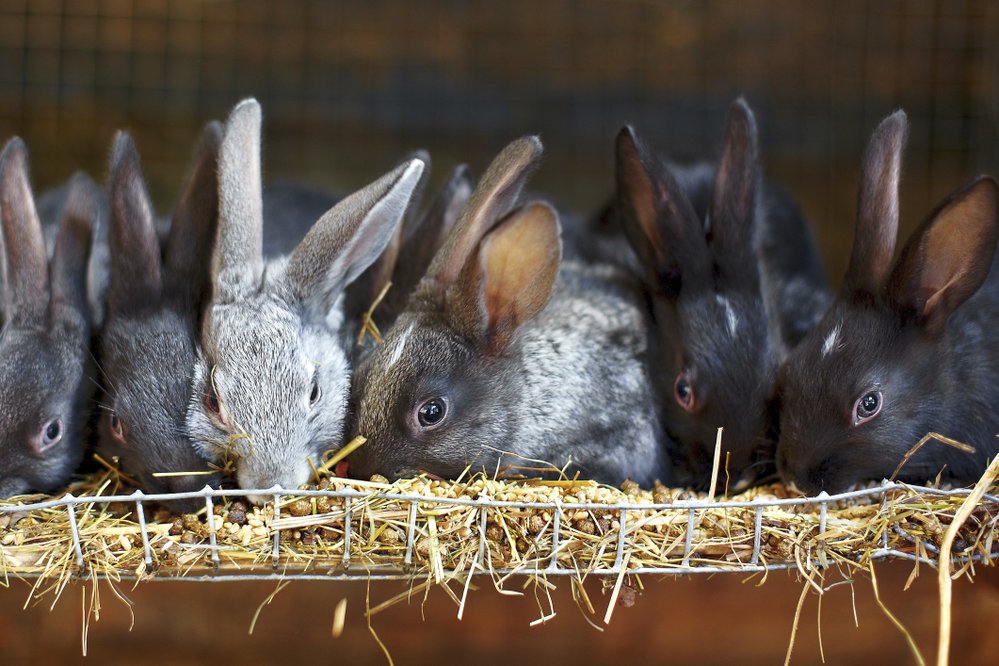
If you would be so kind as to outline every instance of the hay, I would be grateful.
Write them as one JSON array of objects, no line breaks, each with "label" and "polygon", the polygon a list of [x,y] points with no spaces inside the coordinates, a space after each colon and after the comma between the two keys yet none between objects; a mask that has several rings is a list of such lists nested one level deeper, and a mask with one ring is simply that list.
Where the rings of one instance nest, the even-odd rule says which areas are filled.
[{"label": "hay", "polygon": [[[479,474],[456,482],[421,477],[389,483],[382,478],[364,482],[328,476],[336,460],[315,469],[319,483],[249,508],[240,497],[246,491],[207,489],[199,493],[145,495],[132,491],[114,467],[72,485],[62,498],[35,495],[0,501],[0,584],[9,585],[11,578],[35,579],[28,602],[50,596],[54,605],[72,580],[92,581],[89,610],[84,594],[84,645],[89,618],[99,608],[97,581],[276,579],[280,583],[260,609],[292,579],[408,579],[408,589],[366,611],[368,629],[376,613],[435,586],[450,596],[461,619],[474,575],[486,575],[500,594],[523,594],[512,586],[525,583],[547,597],[548,607],[532,626],[556,616],[550,592],[560,577],[569,577],[574,598],[592,627],[598,615],[583,583],[595,575],[611,595],[602,620],[608,624],[617,605],[630,605],[642,587],[641,576],[725,572],[759,575],[762,583],[771,569],[792,569],[805,580],[790,640],[787,658],[790,657],[802,604],[810,588],[820,595],[840,582],[827,582],[828,571],[847,582],[869,576],[877,596],[874,562],[895,558],[915,562],[910,583],[922,563],[935,567],[941,562],[941,663],[945,663],[949,636],[949,581],[999,557],[999,486],[994,483],[995,464],[974,489],[946,490],[891,482],[836,496],[794,498],[780,485],[764,486],[714,501],[710,495],[657,486],[652,491],[626,483],[620,490],[583,480],[497,480]],[[918,662],[922,658],[906,628],[881,604],[881,609],[905,637]],[[198,512],[179,515],[169,507],[179,499],[203,504]],[[337,606],[332,634],[342,631],[346,605]]]},{"label": "hay", "polygon": [[[792,498],[780,484],[761,487],[721,501],[709,501],[707,496],[659,486],[650,491],[627,484],[620,490],[585,481],[499,480],[478,476],[454,483],[421,477],[392,483],[331,478],[262,507],[247,507],[238,499],[239,491],[213,491],[211,519],[206,506],[197,514],[175,515],[164,498],[196,495],[157,496],[125,495],[119,478],[111,471],[70,488],[76,499],[29,496],[0,503],[0,578],[33,577],[37,593],[59,593],[73,575],[96,576],[112,580],[260,574],[288,577],[412,577],[440,585],[461,581],[472,571],[489,573],[500,587],[514,575],[541,577],[569,575],[581,580],[592,574],[609,576],[618,595],[625,578],[644,573],[763,572],[775,568],[793,568],[811,582],[816,573],[835,567],[846,573],[866,571],[872,561],[893,557],[933,563],[947,531],[969,492],[888,484],[818,501]],[[986,493],[954,533],[953,549],[958,575],[972,573],[976,561],[995,557],[999,498]]]}]

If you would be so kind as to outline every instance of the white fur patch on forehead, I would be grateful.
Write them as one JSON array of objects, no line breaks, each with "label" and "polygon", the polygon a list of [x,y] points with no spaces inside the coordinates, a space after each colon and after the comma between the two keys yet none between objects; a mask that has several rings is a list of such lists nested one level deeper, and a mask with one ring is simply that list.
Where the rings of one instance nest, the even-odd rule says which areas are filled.
[{"label": "white fur patch on forehead", "polygon": [[416,324],[411,323],[396,341],[391,354],[387,367],[390,368],[394,366],[400,359],[406,343]]},{"label": "white fur patch on forehead", "polygon": [[716,295],[716,299],[719,305],[725,309],[726,321],[730,336],[734,337],[738,331],[739,323],[739,319],[734,308],[728,299],[721,295]]},{"label": "white fur patch on forehead", "polygon": [[826,337],[823,343],[822,350],[822,355],[825,356],[829,355],[833,350],[838,348],[839,344],[839,338],[842,328],[842,320],[836,324],[836,325]]}]

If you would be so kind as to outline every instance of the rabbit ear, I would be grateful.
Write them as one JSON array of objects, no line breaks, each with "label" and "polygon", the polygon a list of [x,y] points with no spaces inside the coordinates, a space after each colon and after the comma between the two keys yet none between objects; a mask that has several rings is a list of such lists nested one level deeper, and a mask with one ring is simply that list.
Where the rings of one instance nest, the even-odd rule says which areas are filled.
[{"label": "rabbit ear", "polygon": [[85,174],[79,171],[73,177],[63,212],[62,220],[55,243],[52,265],[52,287],[51,312],[53,321],[69,318],[85,324],[88,320],[87,295],[87,270],[92,244],[92,231],[99,215],[99,196],[96,184]]},{"label": "rabbit ear", "polygon": [[344,199],[319,220],[295,249],[288,265],[287,273],[296,294],[302,301],[313,303],[317,311],[325,315],[340,296],[345,286],[350,283],[378,258],[392,238],[423,172],[424,164],[421,160],[415,159],[403,165],[361,190]]},{"label": "rabbit ear", "polygon": [[[353,281],[346,290],[345,311],[348,319],[356,319],[369,309],[389,282],[394,282],[390,294],[395,293],[398,288],[393,279],[393,272],[398,266],[404,228],[412,216],[412,212],[426,184],[430,168],[430,156],[425,150],[417,150],[407,156],[401,164],[405,165],[417,160],[423,162],[425,166],[411,197],[411,202],[407,209],[408,212],[403,223],[398,225],[389,242],[378,258]],[[406,263],[411,260],[407,256]]]},{"label": "rabbit ear", "polygon": [[192,304],[197,304],[205,297],[210,289],[210,273],[209,264],[216,233],[218,214],[218,161],[223,129],[219,122],[213,121],[204,128],[197,147],[186,186],[173,215],[165,251],[165,273],[168,279],[169,288]]},{"label": "rabbit ear", "polygon": [[434,256],[451,232],[461,212],[468,202],[474,186],[470,172],[465,165],[459,165],[454,171],[423,214],[414,218],[412,224],[403,224],[403,237],[399,254],[406,259],[396,263],[393,279],[397,293],[411,290],[424,275]]},{"label": "rabbit ear", "polygon": [[8,142],[0,156],[0,215],[2,219],[4,256],[3,290],[4,310],[7,320],[25,322],[37,322],[44,319],[50,299],[47,253],[40,222],[35,207],[30,183],[27,150],[22,140],[16,136]]},{"label": "rabbit ear", "polygon": [[526,136],[509,143],[492,162],[456,221],[453,232],[448,235],[443,245],[434,257],[422,283],[430,289],[445,290],[456,282],[464,266],[475,247],[496,221],[513,207],[533,169],[537,166],[543,149],[540,139],[535,136]]},{"label": "rabbit ear", "polygon": [[212,269],[216,300],[228,301],[255,289],[259,283],[263,268],[262,248],[263,236],[263,205],[261,183],[261,109],[256,100],[251,98],[239,103],[232,111],[225,125],[218,162],[219,210],[217,237],[213,253]]},{"label": "rabbit ear", "polygon": [[550,300],[558,272],[562,251],[559,220],[554,209],[545,203],[534,202],[515,210],[486,235],[462,272],[460,280],[449,292],[449,317],[459,330],[489,353],[500,353],[508,346],[520,326],[538,314]]},{"label": "rabbit ear", "polygon": [[718,279],[723,286],[750,288],[759,285],[759,272],[755,253],[754,228],[759,179],[757,127],[753,113],[743,99],[739,98],[732,105],[728,119],[724,149],[715,178],[710,206],[710,228],[708,232],[709,243],[718,268]]},{"label": "rabbit ear", "polygon": [[128,133],[121,131],[116,134],[112,150],[109,179],[110,215],[109,237],[111,272],[108,298],[110,310],[140,309],[158,301],[161,293],[161,270],[160,247],[154,221],[154,215],[143,177],[137,151]]},{"label": "rabbit ear", "polygon": [[861,169],[858,200],[858,216],[856,222],[853,246],[844,283],[846,291],[862,295],[880,294],[890,268],[895,247],[899,217],[898,189],[900,177],[902,152],[907,138],[907,117],[900,109],[883,120],[874,132],[866,150]]},{"label": "rabbit ear", "polygon": [[616,142],[616,177],[619,218],[628,239],[646,269],[649,287],[658,292],[676,296],[684,285],[706,287],[711,285],[711,264],[702,224],[689,199],[667,168],[649,151],[629,125],[619,131]]},{"label": "rabbit ear", "polygon": [[909,239],[892,274],[889,285],[890,295],[896,306],[904,312],[914,313],[931,333],[942,332],[951,314],[980,288],[991,270],[999,237],[999,185],[993,177],[981,176],[946,199]]}]

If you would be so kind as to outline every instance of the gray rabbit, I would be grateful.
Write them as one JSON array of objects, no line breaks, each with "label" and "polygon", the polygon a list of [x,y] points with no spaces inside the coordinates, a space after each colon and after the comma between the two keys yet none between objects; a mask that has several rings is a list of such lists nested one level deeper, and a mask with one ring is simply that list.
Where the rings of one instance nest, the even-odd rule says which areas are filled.
[{"label": "gray rabbit", "polygon": [[8,143],[0,156],[0,211],[3,245],[2,277],[3,297],[3,327],[0,333],[0,498],[35,490],[49,491],[68,481],[82,457],[92,384],[88,378],[90,370],[90,322],[87,301],[87,271],[93,228],[99,213],[98,194],[86,176],[75,177],[65,203],[50,265],[31,188],[26,146],[18,137]]},{"label": "gray rabbit", "polygon": [[821,263],[812,232],[796,208],[777,187],[762,181],[758,159],[756,120],[741,98],[731,106],[722,156],[716,166],[702,164],[686,167],[667,164],[646,147],[629,126],[619,132],[616,147],[617,201],[611,213],[622,227],[637,257],[650,302],[658,341],[656,372],[662,397],[664,426],[674,442],[676,463],[683,482],[705,488],[710,481],[718,427],[724,427],[722,462],[734,489],[742,489],[774,470],[772,396],[776,368],[786,353],[819,320],[828,300]]},{"label": "gray rabbit", "polygon": [[345,287],[376,259],[391,239],[424,168],[423,162],[414,159],[342,201],[319,219],[290,256],[265,262],[262,256],[262,213],[260,146],[261,110],[254,99],[237,104],[225,126],[219,161],[219,221],[212,263],[212,292],[200,334],[201,352],[196,363],[187,418],[188,429],[199,451],[207,458],[228,457],[235,461],[237,480],[241,488],[297,487],[308,480],[323,450],[342,446],[351,371],[343,339],[342,293]]},{"label": "gray rabbit", "polygon": [[209,263],[218,213],[217,161],[222,134],[221,124],[214,122],[206,126],[196,150],[187,185],[172,216],[172,222],[162,248],[136,150],[128,133],[118,132],[112,149],[108,189],[110,198],[110,281],[106,323],[100,335],[99,354],[105,393],[98,423],[98,451],[107,458],[116,457],[125,473],[151,492],[183,492],[218,483],[218,475],[200,475],[157,477],[155,473],[208,472],[210,461],[194,449],[187,434],[186,420],[193,366],[197,358],[197,327],[210,287]]},{"label": "gray rabbit", "polygon": [[543,149],[537,137],[525,137],[510,144],[493,161],[384,342],[362,364],[355,375],[354,398],[356,419],[352,430],[369,439],[350,459],[350,473],[363,477],[378,472],[393,478],[423,472],[454,478],[466,468],[493,473],[507,466],[548,474],[565,465],[591,478],[617,484],[629,477],[643,483],[671,478],[646,365],[646,335],[638,294],[628,289],[613,268],[562,264],[559,221],[553,208],[541,202],[514,206]]},{"label": "gray rabbit", "polygon": [[900,470],[899,480],[920,483],[937,478],[963,484],[975,481],[999,450],[999,277],[996,258],[999,229],[999,185],[994,178],[981,175],[943,201],[912,234],[893,263],[899,217],[898,189],[908,121],[900,110],[886,118],[873,133],[862,164],[853,249],[841,290],[820,323],[789,356],[779,372],[780,430],[777,461],[782,479],[794,489],[806,494],[843,491],[856,483],[890,477],[913,446],[931,430],[976,447],[973,455],[932,441],[921,448]]}]

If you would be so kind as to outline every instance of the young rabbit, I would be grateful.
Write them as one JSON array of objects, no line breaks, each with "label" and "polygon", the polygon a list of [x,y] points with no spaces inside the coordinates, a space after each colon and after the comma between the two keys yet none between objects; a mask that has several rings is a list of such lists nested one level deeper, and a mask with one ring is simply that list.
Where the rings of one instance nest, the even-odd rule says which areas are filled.
[{"label": "young rabbit", "polygon": [[49,491],[68,481],[82,457],[92,382],[88,379],[90,330],[87,306],[86,279],[92,229],[97,213],[96,193],[87,177],[76,177],[66,201],[50,267],[30,184],[27,152],[23,141],[14,137],[0,155],[0,216],[2,220],[3,258],[2,266],[3,326],[0,336],[0,498],[32,491]]},{"label": "young rabbit", "polygon": [[863,161],[853,248],[842,289],[816,329],[791,353],[779,372],[780,432],[777,461],[782,479],[791,487],[807,495],[844,490],[859,482],[890,477],[909,450],[928,432],[936,431],[977,448],[973,455],[936,443],[927,443],[902,467],[898,479],[918,483],[937,477],[962,484],[976,480],[999,449],[999,279],[995,258],[999,231],[999,186],[994,179],[983,175],[945,199],[913,233],[892,266],[899,217],[898,186],[907,127],[906,116],[900,110],[884,120],[874,132]]},{"label": "young rabbit", "polygon": [[621,130],[616,143],[617,205],[614,211],[637,257],[650,299],[658,337],[657,373],[663,405],[663,424],[675,443],[676,467],[686,472],[681,481],[704,488],[710,480],[718,427],[724,427],[722,471],[730,475],[734,489],[744,488],[766,473],[773,460],[769,407],[776,368],[788,348],[819,319],[827,299],[821,263],[812,233],[796,208],[777,189],[761,182],[755,118],[741,98],[731,106],[722,157],[715,168],[704,164],[684,168],[665,164],[642,143],[629,126]]},{"label": "young rabbit", "polygon": [[107,458],[117,457],[124,472],[152,492],[183,492],[218,483],[218,477],[200,475],[157,477],[153,474],[209,471],[208,461],[194,449],[187,434],[186,417],[191,391],[192,370],[197,358],[197,324],[210,287],[209,263],[218,213],[217,163],[222,129],[217,121],[206,125],[197,148],[187,185],[172,216],[172,223],[162,251],[137,152],[129,135],[119,131],[112,150],[108,191],[111,199],[110,232],[111,262],[106,325],[100,335],[99,354],[105,390],[104,407],[98,422],[98,451]]},{"label": "young rabbit", "polygon": [[491,164],[390,332],[355,375],[356,422],[352,430],[369,440],[351,456],[350,472],[361,477],[377,472],[393,478],[425,472],[454,479],[466,468],[493,473],[508,465],[549,472],[570,462],[587,477],[616,484],[629,477],[643,483],[670,479],[652,393],[644,363],[646,336],[637,296],[618,283],[612,268],[562,264],[558,217],[549,205],[535,202],[513,208],[527,178],[542,155],[539,139],[527,136],[508,145]]},{"label": "young rabbit", "polygon": [[196,363],[187,421],[194,443],[206,458],[231,457],[235,462],[237,479],[242,489],[265,489],[275,485],[293,489],[306,482],[324,450],[341,446],[351,372],[343,340],[342,290],[378,257],[391,238],[423,170],[423,162],[414,159],[339,203],[318,221],[289,257],[265,262],[261,256],[262,226],[260,143],[261,111],[255,100],[246,100],[234,108],[225,126],[219,161],[219,222],[212,266],[213,291],[201,331],[201,355]]},{"label": "young rabbit", "polygon": [[[345,305],[348,321],[360,323],[363,315],[379,296],[387,283],[392,285],[371,316],[380,331],[387,331],[404,308],[410,295],[423,276],[432,259],[453,227],[474,186],[469,170],[463,165],[458,165],[426,208],[418,213],[416,204],[411,204],[403,221],[382,254],[347,290]],[[362,350],[370,350],[374,346],[368,335]],[[417,157],[429,165],[429,157],[421,151]],[[419,185],[413,201],[419,198]]]}]

